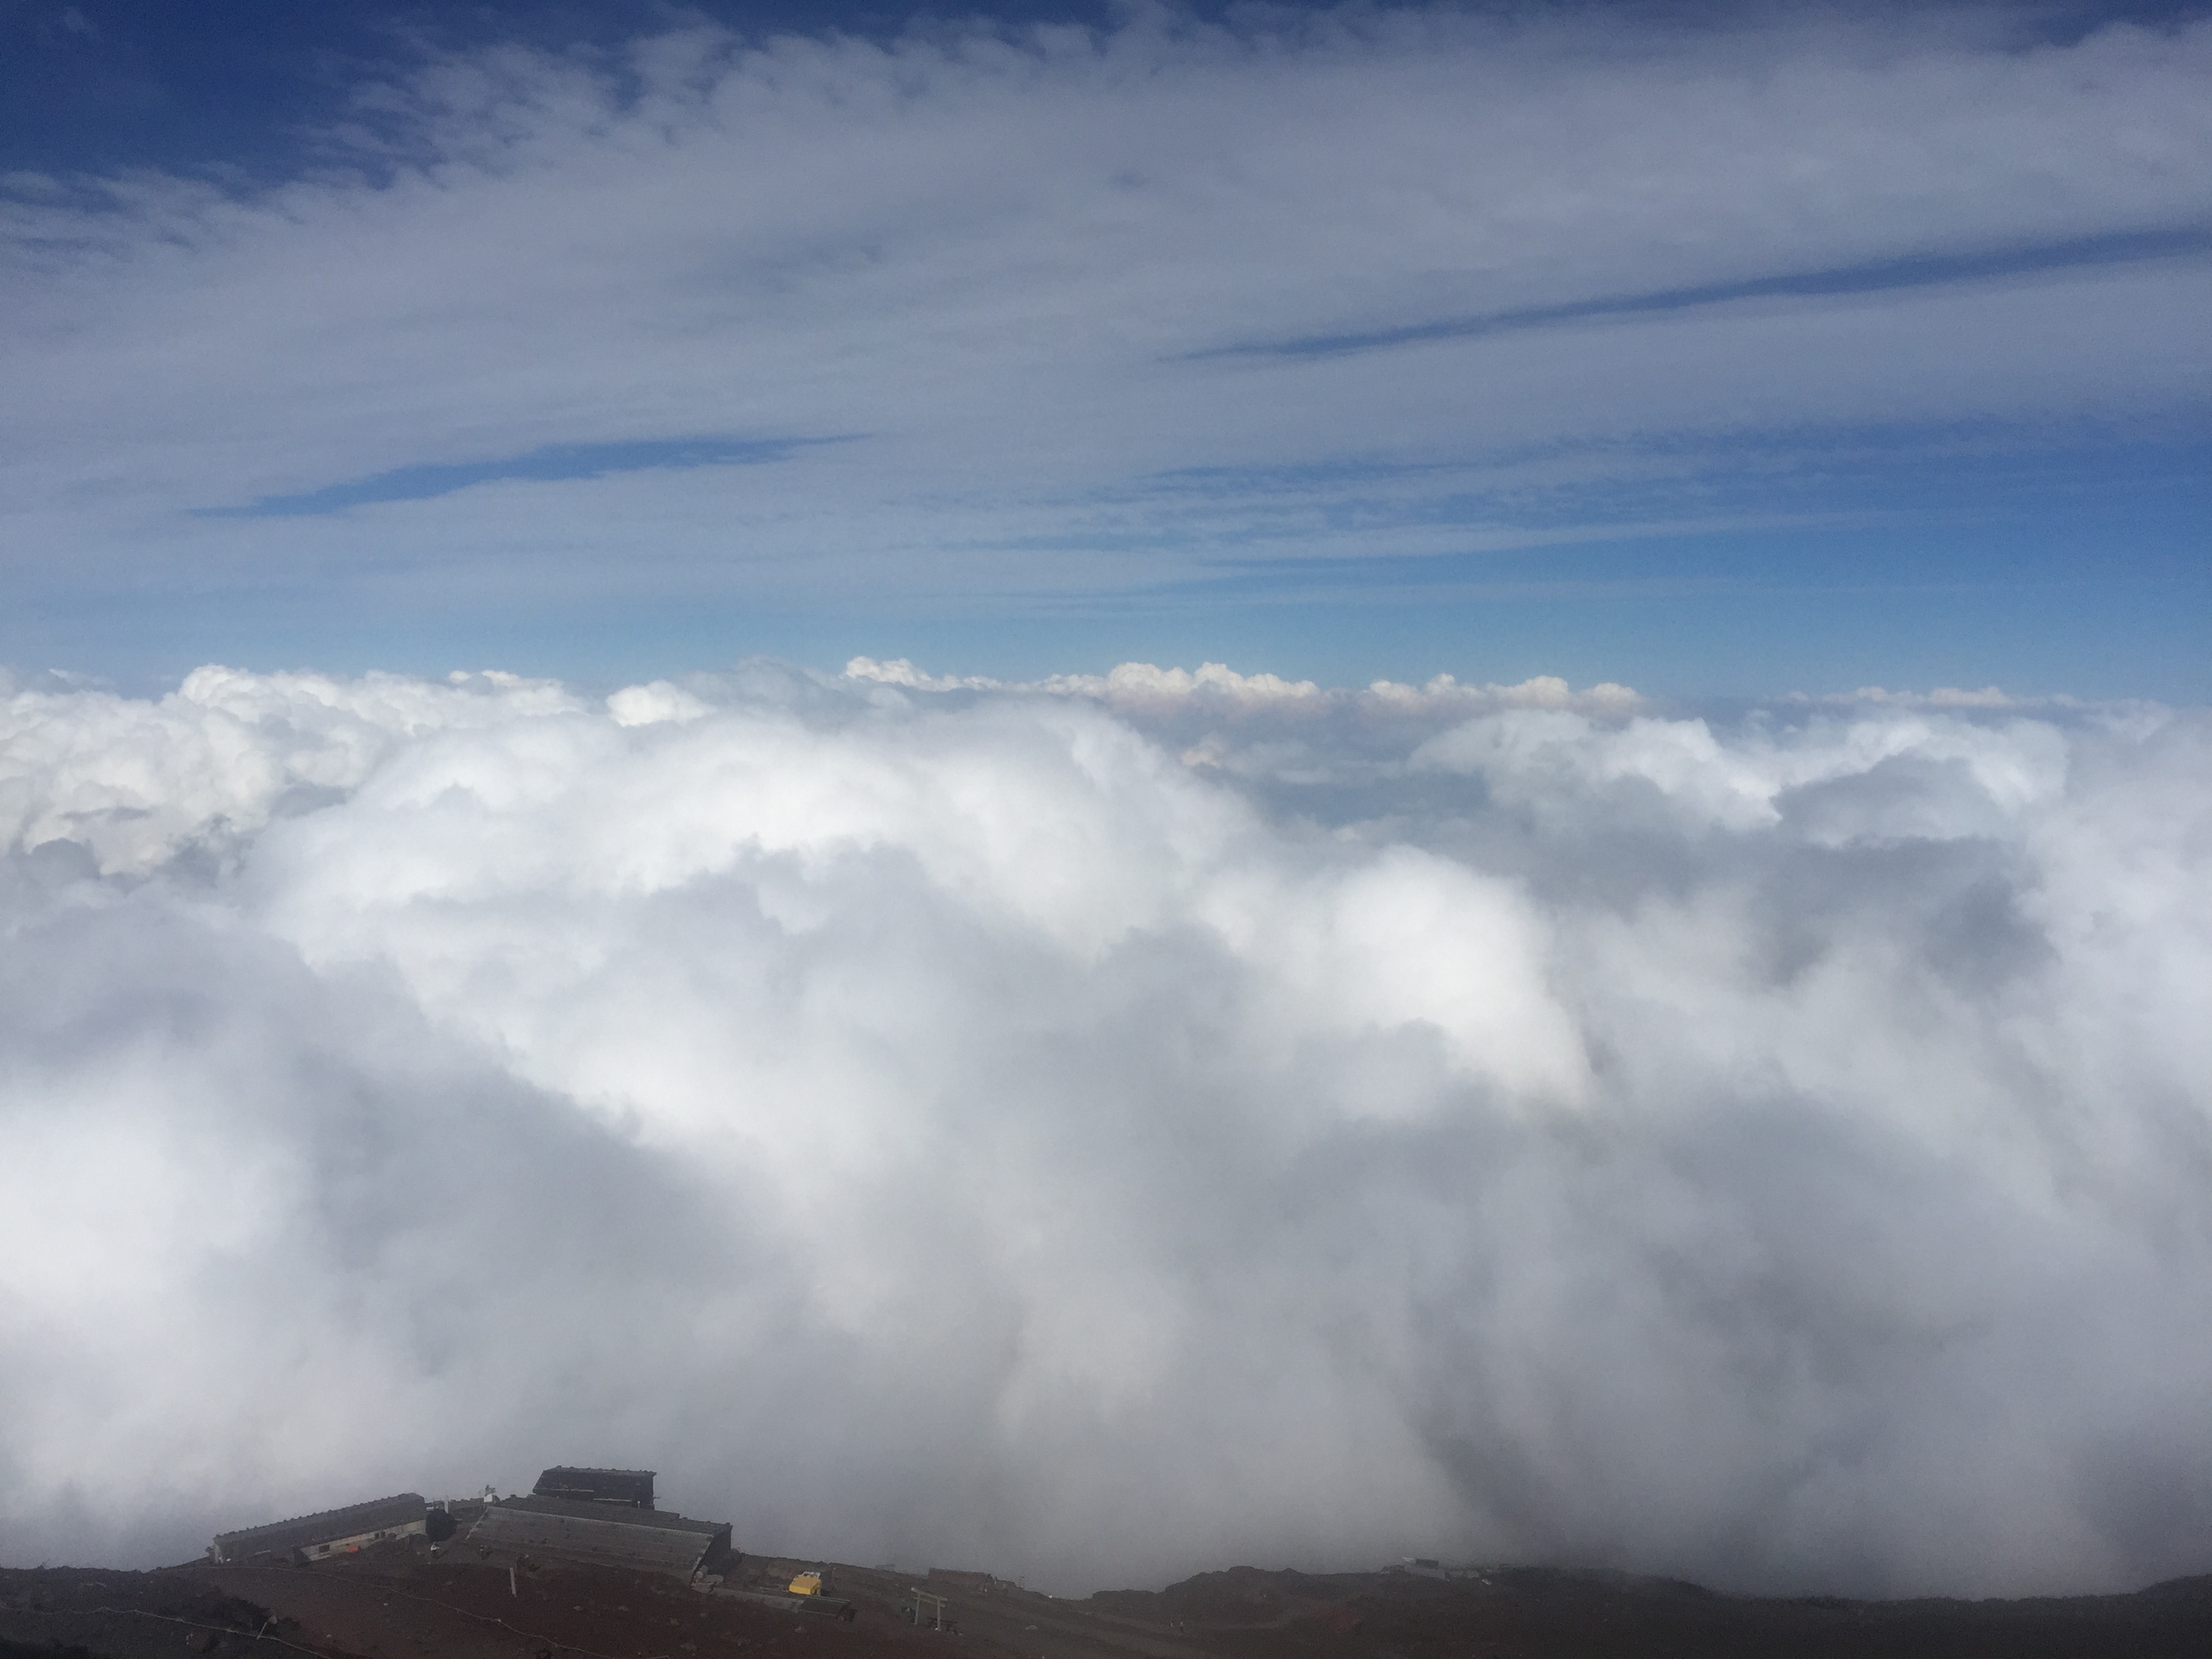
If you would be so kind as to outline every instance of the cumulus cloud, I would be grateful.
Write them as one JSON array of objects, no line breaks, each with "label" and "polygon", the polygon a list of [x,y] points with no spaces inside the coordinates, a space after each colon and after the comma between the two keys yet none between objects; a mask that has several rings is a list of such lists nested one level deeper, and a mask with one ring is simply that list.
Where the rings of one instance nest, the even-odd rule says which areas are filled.
[{"label": "cumulus cloud", "polygon": [[749,1547],[993,1567],[1076,1589],[1246,1560],[1328,1566],[1422,1553],[1614,1563],[1740,1586],[1974,1591],[2121,1586],[2197,1569],[2212,1489],[2212,1238],[2207,1232],[2211,727],[2202,711],[1884,696],[1703,719],[1607,686],[1321,688],[1212,666],[996,686],[864,660],[837,678],[763,665],[598,696],[504,675],[345,679],[204,669],[161,699],[19,686],[0,708],[0,1546],[9,1558],[179,1558],[212,1529],[382,1488],[515,1485],[552,1460],[648,1464],[683,1508],[732,1517]]},{"label": "cumulus cloud", "polygon": [[1988,8],[1864,18],[1778,9],[1709,24],[1359,9],[1213,24],[1142,8],[1110,29],[921,27],[894,40],[747,38],[690,23],[603,53],[496,47],[398,67],[328,122],[313,172],[251,191],[185,175],[15,179],[0,197],[10,374],[0,418],[10,582],[47,598],[314,580],[394,604],[710,593],[763,598],[1098,595],[1288,560],[1403,558],[1834,520],[1864,504],[1817,483],[1869,428],[2033,446],[2114,415],[2158,423],[2202,416],[2212,28],[2113,26],[2052,41]]}]

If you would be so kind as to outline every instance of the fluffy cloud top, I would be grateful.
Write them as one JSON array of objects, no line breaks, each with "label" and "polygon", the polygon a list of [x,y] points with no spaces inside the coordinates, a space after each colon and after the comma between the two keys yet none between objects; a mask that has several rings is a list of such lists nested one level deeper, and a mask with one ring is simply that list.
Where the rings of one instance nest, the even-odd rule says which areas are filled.
[{"label": "fluffy cloud top", "polygon": [[832,679],[766,666],[591,698],[546,682],[198,673],[161,700],[22,689],[0,718],[0,1550],[11,1559],[183,1556],[213,1528],[392,1486],[458,1491],[563,1460],[657,1466],[678,1505],[734,1518],[744,1544],[866,1559],[979,1561],[1075,1588],[1247,1559],[1320,1565],[1436,1553],[1610,1562],[1739,1585],[1981,1590],[2125,1585],[2197,1569],[2212,1491],[2212,1249],[2200,1199],[2211,1162],[2212,726],[2201,711],[1876,697],[1700,720],[1608,687],[1324,689],[1209,667],[994,687],[866,662]]}]

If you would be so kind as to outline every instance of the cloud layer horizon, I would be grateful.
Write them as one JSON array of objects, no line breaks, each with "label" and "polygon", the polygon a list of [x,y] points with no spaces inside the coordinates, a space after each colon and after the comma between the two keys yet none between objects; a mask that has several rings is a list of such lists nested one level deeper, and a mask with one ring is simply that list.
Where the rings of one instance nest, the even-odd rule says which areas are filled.
[{"label": "cloud layer horizon", "polygon": [[734,1521],[740,1548],[990,1568],[1064,1590],[1157,1582],[1231,1562],[1346,1568],[1417,1553],[1614,1565],[1736,1588],[1980,1593],[2124,1588],[2203,1568],[2212,1490],[2212,1245],[2205,1221],[2212,966],[2212,720],[2203,709],[1875,693],[1698,718],[1611,685],[1319,687],[1212,666],[1000,685],[859,659],[840,677],[766,663],[592,697],[552,681],[199,672],[158,699],[19,681],[0,713],[0,1559],[151,1562],[192,1554],[213,1529],[395,1489],[515,1488],[554,1461],[656,1467],[671,1505]]}]

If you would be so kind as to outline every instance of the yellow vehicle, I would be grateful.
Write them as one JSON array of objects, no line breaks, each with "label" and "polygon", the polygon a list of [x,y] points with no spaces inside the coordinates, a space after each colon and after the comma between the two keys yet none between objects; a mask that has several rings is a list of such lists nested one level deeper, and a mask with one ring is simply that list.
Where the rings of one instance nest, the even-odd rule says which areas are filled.
[{"label": "yellow vehicle", "polygon": [[789,1595],[811,1596],[824,1595],[828,1589],[824,1574],[818,1571],[806,1571],[799,1573],[792,1579],[787,1588]]}]

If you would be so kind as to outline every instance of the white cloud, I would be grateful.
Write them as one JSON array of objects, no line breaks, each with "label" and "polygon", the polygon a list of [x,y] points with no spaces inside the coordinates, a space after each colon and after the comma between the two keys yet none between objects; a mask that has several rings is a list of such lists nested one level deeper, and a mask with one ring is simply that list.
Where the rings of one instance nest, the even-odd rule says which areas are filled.
[{"label": "white cloud", "polygon": [[64,841],[87,847],[104,873],[142,873],[173,856],[183,844],[259,830],[288,799],[356,787],[397,742],[423,731],[575,707],[560,687],[503,674],[455,678],[449,688],[380,674],[343,684],[319,675],[249,676],[212,665],[193,672],[176,692],[154,703],[91,691],[72,696],[69,721],[53,720],[48,697],[21,691],[0,704],[0,832],[22,848]]},{"label": "white cloud", "polygon": [[701,718],[708,712],[708,705],[696,697],[666,681],[656,681],[647,684],[626,687],[610,696],[605,702],[615,723],[626,726],[673,721],[680,722]]},{"label": "white cloud", "polygon": [[[1724,744],[1704,720],[1637,718],[1608,730],[1577,713],[1548,710],[1507,713],[1466,723],[1424,743],[1409,757],[1409,766],[1482,775],[1504,797],[1546,811],[1573,811],[1586,792],[1641,787],[1661,796],[1694,822],[1737,830],[1772,826],[1831,781],[1861,779],[1896,761],[1924,771],[1955,769],[1968,797],[1990,810],[1959,819],[1960,806],[1891,831],[1904,836],[1985,833],[1994,823],[2054,799],[2063,789],[2068,756],[2064,739],[2050,726],[2015,720],[1996,730],[1900,715],[1820,723],[1778,741],[1755,735]],[[1880,833],[1878,814],[1849,833],[1850,840]],[[1967,707],[1930,698],[1935,707]]]},{"label": "white cloud", "polygon": [[[2026,44],[1993,12],[1676,27],[1353,11],[1222,29],[1147,10],[1108,32],[949,29],[884,44],[676,30],[602,58],[507,48],[439,61],[363,97],[363,124],[325,171],[253,194],[154,174],[13,190],[4,210],[10,374],[0,409],[11,582],[47,596],[314,579],[428,603],[491,592],[899,596],[1124,590],[1253,561],[1477,550],[1707,524],[1712,507],[1626,515],[1598,486],[1697,473],[1731,434],[1819,449],[1840,429],[1968,422],[2008,428],[2201,409],[2206,347],[2202,254],[2008,270],[2007,256],[2144,234],[2198,235],[2212,210],[2211,31],[2110,26],[2065,46]],[[699,434],[836,439],[771,465],[550,483],[514,479],[311,520],[183,517],[418,465],[507,460],[545,446]],[[1351,356],[1192,356],[1228,347],[1336,336],[1929,259],[1958,280],[1620,313]]]},{"label": "white cloud", "polygon": [[1617,1562],[1743,1585],[1977,1590],[2126,1584],[2191,1569],[2212,1480],[2212,1422],[2193,1384],[2212,1346],[2212,1242],[2202,1229],[2212,945],[2203,712],[1880,697],[1699,720],[1610,686],[1315,688],[1212,665],[994,687],[865,661],[835,680],[768,667],[585,698],[549,682],[198,673],[165,699],[21,689],[4,706],[0,919],[0,1518],[39,1555],[178,1557],[210,1529],[376,1487],[515,1482],[556,1459],[647,1462],[685,1508],[732,1516],[750,1545],[860,1558],[957,1557],[1079,1587],[1247,1559],[1349,1565],[1431,1551]]},{"label": "white cloud", "polygon": [[1288,681],[1271,673],[1242,674],[1220,663],[1204,662],[1197,671],[1135,662],[1121,664],[1104,675],[1060,674],[1026,683],[981,676],[945,676],[928,673],[905,659],[880,661],[861,655],[848,661],[845,678],[928,692],[1000,691],[1094,699],[1121,713],[1171,716],[1195,708],[1212,715],[1294,712],[1319,716],[1353,711],[1382,718],[1429,718],[1505,708],[1581,710],[1603,717],[1620,717],[1637,710],[1641,700],[1631,688],[1603,682],[1577,693],[1562,678],[1543,675],[1511,686],[1462,684],[1451,674],[1437,674],[1419,687],[1381,679],[1362,690],[1322,687],[1311,680]]}]

